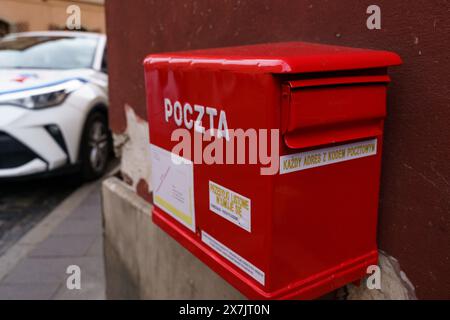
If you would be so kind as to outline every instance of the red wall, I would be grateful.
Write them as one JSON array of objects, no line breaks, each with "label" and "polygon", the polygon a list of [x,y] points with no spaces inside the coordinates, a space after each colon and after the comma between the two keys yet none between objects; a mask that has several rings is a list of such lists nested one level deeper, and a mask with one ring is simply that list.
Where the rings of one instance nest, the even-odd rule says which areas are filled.
[{"label": "red wall", "polygon": [[[415,285],[419,298],[450,298],[450,172],[448,162],[450,158],[450,101],[449,72],[450,26],[448,16],[450,5],[446,0],[395,1],[379,0],[375,1],[279,0],[208,0],[170,0],[162,1],[140,0],[107,0],[106,5],[110,74],[111,126],[116,133],[125,130],[124,104],[130,104],[141,117],[146,118],[142,60],[148,53],[277,41],[299,40],[368,48],[392,50],[400,54],[405,64],[391,69],[392,82],[389,89],[380,204],[379,243],[381,248],[399,260],[402,268]],[[368,6],[375,3],[381,7],[382,30],[367,30],[366,23]]]}]

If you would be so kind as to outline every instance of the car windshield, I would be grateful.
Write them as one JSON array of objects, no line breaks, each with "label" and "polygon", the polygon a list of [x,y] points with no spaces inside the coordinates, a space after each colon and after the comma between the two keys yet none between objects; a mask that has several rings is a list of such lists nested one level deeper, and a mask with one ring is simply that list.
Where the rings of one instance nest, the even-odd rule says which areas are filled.
[{"label": "car windshield", "polygon": [[91,68],[93,63],[94,58],[97,45],[97,39],[88,37],[66,37],[44,36],[22,36],[3,39],[0,43],[0,68],[21,68],[64,69]]}]

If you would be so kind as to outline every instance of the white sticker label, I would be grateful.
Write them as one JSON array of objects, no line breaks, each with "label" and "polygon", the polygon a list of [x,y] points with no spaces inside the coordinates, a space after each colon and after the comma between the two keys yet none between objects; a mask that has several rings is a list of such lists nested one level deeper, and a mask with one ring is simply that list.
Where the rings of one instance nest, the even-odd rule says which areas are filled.
[{"label": "white sticker label", "polygon": [[265,284],[265,273],[245,259],[215,239],[204,231],[202,231],[201,235],[202,241],[229,261],[256,280],[258,282],[263,285]]},{"label": "white sticker label", "polygon": [[369,140],[342,145],[293,154],[281,156],[280,159],[280,174],[284,174],[297,171],[318,167],[335,163],[351,160],[374,155],[377,153],[377,138]]},{"label": "white sticker label", "polygon": [[194,196],[193,169],[193,163],[153,144],[151,144],[152,177],[153,197],[154,204],[163,210],[188,228],[195,232],[195,219]]},{"label": "white sticker label", "polygon": [[251,200],[233,191],[219,185],[209,180],[209,206],[210,210],[244,229],[249,232],[251,232]]}]

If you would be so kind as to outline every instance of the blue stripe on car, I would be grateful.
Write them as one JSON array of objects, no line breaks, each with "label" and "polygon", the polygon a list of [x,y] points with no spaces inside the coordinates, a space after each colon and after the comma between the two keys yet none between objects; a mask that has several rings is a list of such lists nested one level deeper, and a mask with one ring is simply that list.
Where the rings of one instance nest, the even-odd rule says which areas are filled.
[{"label": "blue stripe on car", "polygon": [[20,92],[31,90],[44,88],[60,84],[73,80],[78,80],[84,83],[85,83],[89,82],[85,79],[81,78],[75,78],[77,77],[73,78],[69,78],[53,82],[51,82],[44,84],[36,86],[29,87],[12,90],[10,90],[0,91],[0,95],[7,94],[15,93]]}]

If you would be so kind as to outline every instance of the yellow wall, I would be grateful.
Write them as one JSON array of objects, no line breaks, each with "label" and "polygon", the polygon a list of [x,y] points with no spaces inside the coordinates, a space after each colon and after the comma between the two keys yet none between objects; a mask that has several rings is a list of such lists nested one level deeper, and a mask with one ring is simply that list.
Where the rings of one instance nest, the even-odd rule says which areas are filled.
[{"label": "yellow wall", "polygon": [[82,26],[90,31],[100,32],[105,33],[105,21],[103,1],[90,1],[86,0],[82,1],[46,0],[0,0],[0,19],[10,23],[13,31],[36,31],[49,30],[51,26],[61,28],[65,27],[68,15],[65,10],[69,5],[74,4],[78,5],[81,10],[81,22]]}]

